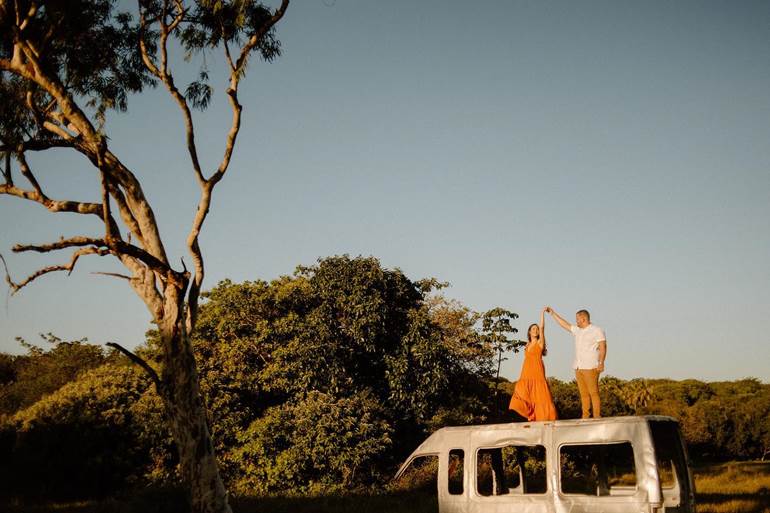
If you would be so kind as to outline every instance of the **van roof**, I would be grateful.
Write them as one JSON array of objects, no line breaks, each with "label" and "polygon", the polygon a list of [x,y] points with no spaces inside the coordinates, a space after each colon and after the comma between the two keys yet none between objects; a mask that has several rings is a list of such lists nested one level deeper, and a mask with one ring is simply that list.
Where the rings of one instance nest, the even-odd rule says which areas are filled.
[{"label": "van roof", "polygon": [[607,417],[592,419],[571,419],[551,421],[529,422],[518,422],[495,424],[448,427],[441,428],[433,433],[419,446],[415,449],[396,474],[397,479],[405,469],[414,456],[432,454],[445,448],[451,441],[474,433],[482,439],[487,438],[497,438],[496,431],[503,431],[512,436],[516,436],[517,431],[523,436],[522,430],[541,427],[552,425],[557,429],[568,431],[570,427],[583,426],[593,426],[598,427],[625,424],[641,424],[650,421],[657,421],[676,422],[676,419],[666,416],[647,415],[643,416],[631,416]]},{"label": "van roof", "polygon": [[676,419],[668,416],[652,415],[646,415],[642,416],[628,416],[608,417],[585,419],[569,419],[550,421],[516,422],[494,424],[459,426],[445,427],[438,430],[433,434],[444,431],[459,432],[465,431],[472,432],[483,431],[508,430],[526,429],[536,426],[547,425],[551,424],[557,427],[562,427],[591,424],[599,426],[600,425],[626,423],[633,423],[646,422],[651,420],[658,421],[676,421]]}]

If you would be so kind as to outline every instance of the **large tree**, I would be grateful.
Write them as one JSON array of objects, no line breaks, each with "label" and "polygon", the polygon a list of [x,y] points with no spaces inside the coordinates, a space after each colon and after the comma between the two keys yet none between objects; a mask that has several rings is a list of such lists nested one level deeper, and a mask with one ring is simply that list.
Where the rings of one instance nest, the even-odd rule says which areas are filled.
[{"label": "large tree", "polygon": [[[149,372],[161,397],[178,448],[184,476],[190,485],[192,511],[231,511],[214,454],[190,340],[196,325],[199,296],[204,277],[204,261],[198,239],[210,208],[213,190],[227,172],[240,129],[242,108],[237,92],[249,59],[255,55],[269,61],[280,53],[273,29],[286,11],[289,1],[283,0],[275,10],[251,0],[139,0],[132,12],[118,12],[115,0],[0,0],[0,151],[4,182],[0,186],[0,193],[39,203],[53,213],[66,212],[97,217],[104,226],[102,232],[64,237],[50,243],[15,245],[13,252],[71,252],[66,262],[41,268],[23,280],[13,281],[6,270],[8,284],[14,293],[44,275],[59,271],[71,272],[81,257],[92,255],[115,257],[128,272],[112,274],[125,280],[145,304],[158,328],[162,351],[160,372],[126,349],[116,346]],[[185,240],[193,269],[177,268],[170,263],[156,218],[137,173],[125,165],[112,149],[105,125],[107,110],[126,111],[128,97],[152,84],[161,84],[180,109],[192,177],[200,187],[198,206]],[[205,67],[197,80],[181,90],[171,67],[173,49],[183,49],[188,55],[218,49],[225,59],[228,84],[226,95],[232,111],[232,123],[223,138],[224,152],[217,166],[209,171],[202,166],[197,147],[192,109],[207,107],[212,93]],[[100,197],[89,202],[50,197],[27,157],[29,153],[55,149],[77,152],[90,160],[101,191]]]}]

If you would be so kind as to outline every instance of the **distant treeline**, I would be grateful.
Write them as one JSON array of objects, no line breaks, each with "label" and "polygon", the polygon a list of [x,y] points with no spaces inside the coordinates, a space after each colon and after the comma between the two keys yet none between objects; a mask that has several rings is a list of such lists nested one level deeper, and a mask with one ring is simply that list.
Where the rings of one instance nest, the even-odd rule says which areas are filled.
[{"label": "distant treeline", "polygon": [[[433,430],[448,425],[510,421],[515,416],[498,410],[507,404],[512,383],[494,378],[501,334],[484,331],[481,315],[440,295],[441,284],[433,280],[411,281],[401,271],[384,269],[375,258],[331,257],[271,282],[220,283],[206,295],[195,340],[202,389],[210,412],[210,423],[228,489],[235,495],[331,493],[385,488],[399,462]],[[147,376],[124,357],[83,341],[66,341],[47,335],[44,348],[25,343],[26,355],[0,355],[0,495],[71,498],[108,495],[135,485],[174,484],[178,478],[173,441],[164,423],[163,407]],[[691,380],[622,380],[606,376],[601,383],[604,415],[665,414],[679,419],[693,459],[756,459],[770,456],[770,386],[753,379],[714,383]],[[551,379],[551,388],[561,418],[580,416],[576,384]],[[155,334],[150,331],[138,354],[157,367]]]}]

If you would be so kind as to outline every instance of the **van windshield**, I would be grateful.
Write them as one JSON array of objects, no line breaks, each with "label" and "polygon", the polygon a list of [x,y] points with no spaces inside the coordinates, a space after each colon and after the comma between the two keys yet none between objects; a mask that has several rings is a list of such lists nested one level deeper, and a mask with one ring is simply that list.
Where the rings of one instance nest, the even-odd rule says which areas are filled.
[{"label": "van windshield", "polygon": [[655,448],[656,457],[661,487],[665,489],[675,487],[678,483],[681,491],[686,493],[689,488],[688,470],[682,443],[676,423],[669,421],[650,421],[649,423]]}]

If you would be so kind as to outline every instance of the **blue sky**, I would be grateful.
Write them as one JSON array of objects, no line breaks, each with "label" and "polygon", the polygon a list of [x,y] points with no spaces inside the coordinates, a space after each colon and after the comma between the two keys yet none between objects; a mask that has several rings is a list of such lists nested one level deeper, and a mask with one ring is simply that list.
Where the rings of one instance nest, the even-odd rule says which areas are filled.
[{"label": "blue sky", "polygon": [[[452,284],[447,294],[480,311],[499,305],[519,313],[522,333],[547,303],[569,318],[586,306],[608,335],[607,373],[624,378],[661,377],[719,380],[754,376],[769,382],[770,255],[770,2],[654,2],[405,2],[305,0],[293,2],[278,31],[285,52],[275,64],[252,63],[240,94],[245,107],[241,136],[229,174],[219,186],[202,239],[210,287],[220,280],[272,279],[332,254],[373,255],[415,279],[433,275]],[[106,260],[82,261],[73,276],[49,276],[7,300],[0,311],[0,351],[20,352],[15,335],[35,342],[37,332],[136,346],[149,326],[149,314],[124,283],[89,273],[117,268]],[[107,129],[114,152],[142,178],[172,255],[179,259],[198,195],[186,155],[178,110],[161,88],[131,99],[128,114],[111,115]],[[97,223],[70,215],[51,215],[38,206],[0,197],[0,249],[16,279],[53,260],[49,257],[20,257],[9,252],[15,242],[41,242],[67,235],[100,233]],[[98,200],[96,174],[82,158],[62,152],[31,159],[51,197]],[[197,117],[199,150],[209,169],[219,161],[230,116],[219,79],[212,108]],[[563,379],[571,377],[571,336],[550,323],[547,373]],[[212,77],[223,74],[219,54],[205,56]],[[504,374],[514,379],[522,362],[518,354],[505,363]]]}]

